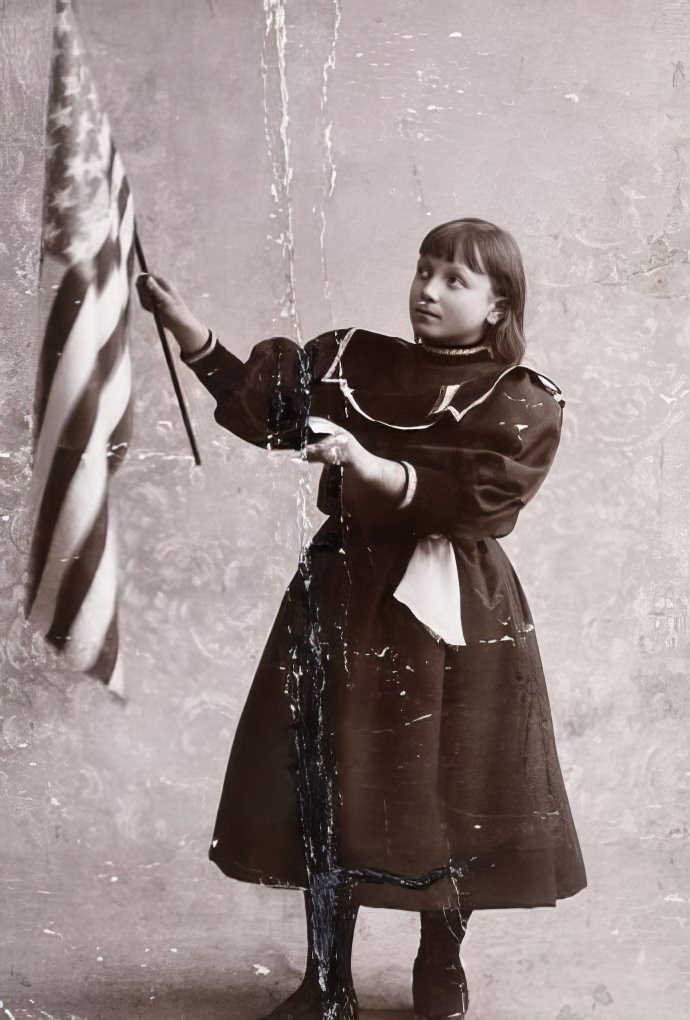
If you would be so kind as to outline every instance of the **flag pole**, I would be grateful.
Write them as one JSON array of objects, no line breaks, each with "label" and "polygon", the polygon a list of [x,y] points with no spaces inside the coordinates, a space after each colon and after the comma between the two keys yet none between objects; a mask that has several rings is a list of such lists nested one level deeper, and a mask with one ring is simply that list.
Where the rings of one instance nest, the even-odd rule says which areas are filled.
[{"label": "flag pole", "polygon": [[[201,466],[201,460],[185,402],[168,342],[165,332],[154,304],[152,303],[155,323],[178,403],[196,465]],[[136,226],[135,225],[134,240],[136,254],[142,273],[148,274],[148,270],[146,260]]]}]

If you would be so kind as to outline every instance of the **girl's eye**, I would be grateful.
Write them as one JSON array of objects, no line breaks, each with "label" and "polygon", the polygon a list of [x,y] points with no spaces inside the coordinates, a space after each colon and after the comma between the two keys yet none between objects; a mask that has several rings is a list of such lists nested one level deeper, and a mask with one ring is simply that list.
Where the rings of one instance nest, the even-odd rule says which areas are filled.
[{"label": "girl's eye", "polygon": [[450,284],[459,284],[460,286],[464,286],[463,281],[459,278],[454,276],[450,276],[448,280]]},{"label": "girl's eye", "polygon": [[418,275],[423,277],[427,275],[427,271],[425,268],[421,267],[417,267],[417,273]]}]

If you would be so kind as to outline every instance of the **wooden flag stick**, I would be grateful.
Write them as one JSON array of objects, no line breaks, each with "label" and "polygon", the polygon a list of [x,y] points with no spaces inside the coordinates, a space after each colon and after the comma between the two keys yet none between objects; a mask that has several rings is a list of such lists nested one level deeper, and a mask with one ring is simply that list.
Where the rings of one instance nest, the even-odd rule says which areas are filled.
[{"label": "wooden flag stick", "polygon": [[[196,465],[200,467],[201,461],[198,448],[192,428],[184,398],[177,375],[175,366],[166,335],[154,303],[152,301],[153,314],[158,333],[182,417]],[[142,273],[148,274],[148,269],[138,232],[135,226],[134,241],[136,254]]]}]

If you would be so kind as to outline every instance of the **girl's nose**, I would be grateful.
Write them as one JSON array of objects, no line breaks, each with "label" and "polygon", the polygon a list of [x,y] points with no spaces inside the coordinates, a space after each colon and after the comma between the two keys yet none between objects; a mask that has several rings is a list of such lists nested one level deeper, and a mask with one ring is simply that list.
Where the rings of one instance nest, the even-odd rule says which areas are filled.
[{"label": "girl's nose", "polygon": [[420,295],[424,299],[430,301],[435,301],[437,298],[437,286],[432,277],[431,277],[424,280]]}]

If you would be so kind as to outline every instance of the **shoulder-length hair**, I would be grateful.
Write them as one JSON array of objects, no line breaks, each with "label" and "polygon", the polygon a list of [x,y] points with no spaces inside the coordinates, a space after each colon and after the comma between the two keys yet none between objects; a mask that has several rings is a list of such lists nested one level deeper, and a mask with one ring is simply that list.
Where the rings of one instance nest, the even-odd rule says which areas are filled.
[{"label": "shoulder-length hair", "polygon": [[523,323],[526,292],[525,274],[521,255],[515,239],[509,232],[485,220],[468,217],[447,222],[435,227],[425,236],[420,247],[420,255],[462,262],[472,271],[490,276],[493,293],[498,298],[497,309],[501,314],[496,324],[486,323],[482,339],[492,350],[497,360],[510,364],[518,364],[524,355],[526,346]]}]

